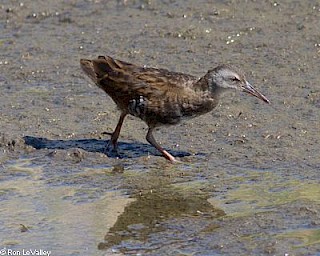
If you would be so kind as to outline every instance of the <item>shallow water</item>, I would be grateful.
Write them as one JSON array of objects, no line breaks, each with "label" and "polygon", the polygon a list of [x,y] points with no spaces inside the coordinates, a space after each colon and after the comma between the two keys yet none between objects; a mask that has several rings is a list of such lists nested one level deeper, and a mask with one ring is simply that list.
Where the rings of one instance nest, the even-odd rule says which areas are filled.
[{"label": "shallow water", "polygon": [[[319,181],[320,177],[319,134],[320,102],[319,70],[320,40],[319,36],[320,6],[318,1],[264,1],[138,1],[5,1],[0,2],[0,53],[0,122],[0,253],[19,252],[32,249],[51,251],[53,255],[320,255],[319,227],[320,223]],[[104,154],[104,147],[109,138],[104,132],[111,132],[115,126],[119,115],[111,99],[87,80],[79,68],[79,59],[106,54],[138,64],[159,67],[200,76],[219,63],[232,63],[242,68],[247,74],[248,80],[270,99],[271,106],[246,95],[227,94],[213,112],[173,127],[163,127],[154,136],[183,163],[173,165],[165,161],[145,140],[146,125],[133,117],[126,118],[120,139],[120,158]]]}]

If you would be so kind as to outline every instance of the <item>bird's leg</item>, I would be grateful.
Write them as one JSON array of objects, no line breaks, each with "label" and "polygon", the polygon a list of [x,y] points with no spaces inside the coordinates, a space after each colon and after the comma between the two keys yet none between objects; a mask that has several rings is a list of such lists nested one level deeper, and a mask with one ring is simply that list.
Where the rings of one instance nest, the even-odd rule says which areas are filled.
[{"label": "bird's leg", "polygon": [[150,126],[148,132],[146,136],[146,140],[159,151],[161,152],[164,157],[173,163],[176,162],[178,162],[172,155],[161,147],[156,141],[153,136],[152,132],[154,128],[150,128]]},{"label": "bird's leg", "polygon": [[125,118],[127,114],[126,112],[122,112],[120,116],[119,120],[115,129],[113,133],[112,134],[110,141],[108,143],[106,148],[107,150],[111,148],[112,151],[117,152],[117,140],[118,140],[122,125]]}]

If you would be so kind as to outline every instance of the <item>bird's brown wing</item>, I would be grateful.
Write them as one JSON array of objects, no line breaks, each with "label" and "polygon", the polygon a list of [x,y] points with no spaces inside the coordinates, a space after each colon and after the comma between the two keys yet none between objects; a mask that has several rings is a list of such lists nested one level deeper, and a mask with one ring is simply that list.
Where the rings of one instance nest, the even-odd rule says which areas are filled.
[{"label": "bird's brown wing", "polygon": [[163,92],[167,90],[174,91],[183,89],[196,82],[198,79],[193,76],[181,73],[169,71],[165,69],[148,68],[139,66],[115,59],[108,56],[99,56],[99,58],[92,61],[92,67],[89,68],[94,72],[95,82],[107,84],[105,83],[111,82],[114,87],[118,87],[125,86],[124,90],[132,92],[139,89],[141,87],[145,89],[149,86],[152,91],[156,91],[158,90]]},{"label": "bird's brown wing", "polygon": [[190,75],[169,71],[164,69],[148,68],[138,66],[106,56],[106,57],[101,56],[97,59],[93,60],[81,60],[81,67],[90,78],[111,97],[122,111],[126,111],[131,114],[139,117],[144,120],[149,124],[158,121],[161,123],[175,123],[180,121],[180,117],[184,115],[183,111],[192,111],[201,101],[192,88],[192,85],[199,79]]},{"label": "bird's brown wing", "polygon": [[156,98],[160,100],[164,100],[164,97],[171,97],[180,94],[198,80],[197,78],[193,76],[175,72],[171,72],[165,69],[147,68],[142,67],[122,61],[114,59],[108,56],[100,56],[99,58],[91,61],[83,59],[81,61],[81,66],[85,73],[100,87],[107,92],[110,96],[116,92],[120,93],[120,96],[126,95],[136,97],[134,96],[141,95],[148,98]]}]

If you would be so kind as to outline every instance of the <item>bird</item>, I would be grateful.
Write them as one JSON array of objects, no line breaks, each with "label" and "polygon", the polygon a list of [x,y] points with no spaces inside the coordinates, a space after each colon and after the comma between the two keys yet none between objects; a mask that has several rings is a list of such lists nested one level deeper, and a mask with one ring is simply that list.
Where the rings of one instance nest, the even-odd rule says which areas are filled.
[{"label": "bird", "polygon": [[156,68],[137,65],[113,58],[109,56],[99,56],[95,59],[80,59],[80,65],[85,74],[100,88],[110,96],[117,106],[120,111],[120,116],[118,122],[109,142],[106,147],[117,152],[117,144],[123,122],[127,115],[131,115],[139,118],[147,124],[148,128],[146,140],[160,152],[168,160],[173,163],[179,161],[160,145],[155,139],[152,132],[157,128],[163,126],[175,125],[186,119],[193,118],[207,113],[213,110],[218,104],[219,100],[224,92],[232,89],[245,92],[269,104],[271,102],[247,81],[243,72],[237,68],[227,64],[223,64],[209,70],[203,77],[199,78],[195,76],[183,73],[170,71],[166,69]]}]

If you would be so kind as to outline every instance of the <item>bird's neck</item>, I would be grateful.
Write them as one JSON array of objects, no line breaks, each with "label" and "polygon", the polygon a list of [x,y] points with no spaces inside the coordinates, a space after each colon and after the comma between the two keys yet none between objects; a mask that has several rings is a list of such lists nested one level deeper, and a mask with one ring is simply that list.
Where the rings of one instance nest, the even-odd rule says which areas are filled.
[{"label": "bird's neck", "polygon": [[209,77],[208,74],[198,80],[195,84],[194,87],[195,91],[200,94],[204,94],[218,101],[221,96],[226,90],[226,89],[220,87],[216,85],[216,84],[209,81]]},{"label": "bird's neck", "polygon": [[217,100],[219,100],[223,94],[227,91],[228,91],[228,89],[219,87],[220,86],[211,86],[210,90],[212,97],[216,99]]},{"label": "bird's neck", "polygon": [[195,91],[200,92],[209,91],[208,76],[209,75],[206,75],[202,77],[194,84],[194,87]]}]

